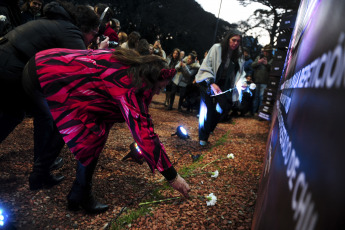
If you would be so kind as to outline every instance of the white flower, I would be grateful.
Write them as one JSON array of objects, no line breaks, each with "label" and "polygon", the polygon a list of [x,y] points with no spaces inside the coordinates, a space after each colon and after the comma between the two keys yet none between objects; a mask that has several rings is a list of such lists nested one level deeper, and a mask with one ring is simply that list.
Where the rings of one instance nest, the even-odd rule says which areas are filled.
[{"label": "white flower", "polygon": [[251,83],[249,87],[252,91],[253,90],[256,88],[256,84],[252,83]]},{"label": "white flower", "polygon": [[217,178],[219,174],[218,170],[217,170],[213,172],[211,172],[211,177]]},{"label": "white flower", "polygon": [[201,184],[203,184],[203,181],[201,181]]},{"label": "white flower", "polygon": [[0,15],[0,21],[4,21],[3,22],[7,20],[5,19],[7,19],[5,15]]},{"label": "white flower", "polygon": [[208,206],[214,206],[216,204],[217,198],[213,193],[211,193],[206,197],[207,199],[206,203],[207,205]]},{"label": "white flower", "polygon": [[230,154],[229,155],[228,153],[227,158],[232,159],[234,159],[234,154],[232,153]]}]

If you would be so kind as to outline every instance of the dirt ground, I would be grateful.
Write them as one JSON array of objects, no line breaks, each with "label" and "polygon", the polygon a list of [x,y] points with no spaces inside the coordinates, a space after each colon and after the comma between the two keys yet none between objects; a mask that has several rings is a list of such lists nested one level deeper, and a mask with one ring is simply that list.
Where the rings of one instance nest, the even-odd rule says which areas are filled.
[{"label": "dirt ground", "polygon": [[[13,229],[122,229],[250,229],[252,221],[263,162],[269,128],[269,121],[260,121],[252,117],[238,117],[227,123],[220,123],[209,139],[210,143],[206,148],[198,145],[198,119],[195,114],[182,114],[175,109],[171,111],[167,111],[163,104],[165,93],[154,97],[150,110],[155,127],[155,131],[159,136],[174,166],[190,185],[192,189],[190,199],[176,198],[181,195],[169,188],[159,173],[152,174],[146,164],[140,165],[134,162],[121,160],[129,151],[129,146],[133,140],[126,124],[115,124],[111,131],[109,138],[101,156],[94,177],[94,194],[98,200],[111,206],[107,212],[97,215],[87,215],[83,211],[71,212],[66,209],[66,197],[75,177],[75,160],[66,146],[61,154],[64,160],[64,166],[57,171],[67,177],[61,184],[47,190],[29,191],[28,178],[32,167],[33,151],[33,127],[31,118],[26,118],[4,142],[0,144],[0,204],[9,215],[9,220],[12,225]],[[176,136],[171,136],[179,125],[184,125],[191,138],[183,141]],[[211,192],[218,198],[215,206],[206,206],[206,198]],[[215,178],[211,176],[210,172],[219,171],[219,176]],[[165,201],[142,205],[141,203],[159,200]],[[201,155],[198,161],[193,162],[192,156]],[[229,153],[234,154],[234,159],[226,158]]]}]

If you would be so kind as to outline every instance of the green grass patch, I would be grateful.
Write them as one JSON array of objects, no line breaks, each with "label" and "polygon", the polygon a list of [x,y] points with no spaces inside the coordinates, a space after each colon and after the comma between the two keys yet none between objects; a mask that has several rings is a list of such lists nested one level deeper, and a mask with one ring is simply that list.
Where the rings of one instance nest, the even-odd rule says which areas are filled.
[{"label": "green grass patch", "polygon": [[116,230],[125,229],[127,225],[131,223],[132,221],[137,219],[142,216],[149,214],[151,215],[151,208],[147,206],[142,206],[144,207],[139,207],[139,209],[134,209],[127,211],[127,214],[122,216],[118,218],[116,222],[112,224],[111,229],[112,230]]}]

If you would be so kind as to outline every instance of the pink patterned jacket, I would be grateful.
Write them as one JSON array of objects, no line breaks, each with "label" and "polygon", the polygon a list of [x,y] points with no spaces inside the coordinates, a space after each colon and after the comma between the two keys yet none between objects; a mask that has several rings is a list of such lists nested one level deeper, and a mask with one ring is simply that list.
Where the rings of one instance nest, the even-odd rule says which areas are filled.
[{"label": "pink patterned jacket", "polygon": [[131,80],[127,73],[128,66],[123,65],[112,57],[112,50],[81,50],[59,49],[50,49],[38,53],[35,60],[39,82],[48,103],[50,111],[65,142],[75,156],[82,164],[87,165],[95,158],[99,156],[106,142],[110,129],[115,122],[126,122],[135,140],[142,151],[145,159],[153,172],[155,168],[162,172],[172,167],[164,148],[154,130],[152,121],[147,109],[153,97],[151,89],[140,94],[136,88],[131,84]]}]

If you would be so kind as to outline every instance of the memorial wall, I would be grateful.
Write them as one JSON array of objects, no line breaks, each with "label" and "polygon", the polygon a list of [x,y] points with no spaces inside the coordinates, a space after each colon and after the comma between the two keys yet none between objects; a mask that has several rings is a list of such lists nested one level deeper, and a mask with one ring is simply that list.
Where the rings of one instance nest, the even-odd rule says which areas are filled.
[{"label": "memorial wall", "polygon": [[267,144],[265,159],[252,226],[253,229],[345,229],[345,133],[345,25],[344,21],[345,13],[345,0],[302,0],[299,8],[284,64],[270,118],[271,122],[271,127]]}]

